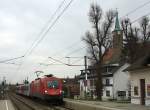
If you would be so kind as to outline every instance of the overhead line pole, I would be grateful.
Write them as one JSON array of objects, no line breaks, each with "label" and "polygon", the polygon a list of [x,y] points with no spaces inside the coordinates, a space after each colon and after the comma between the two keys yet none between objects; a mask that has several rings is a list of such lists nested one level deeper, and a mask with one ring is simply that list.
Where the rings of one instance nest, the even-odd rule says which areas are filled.
[{"label": "overhead line pole", "polygon": [[84,56],[85,69],[85,96],[86,98],[87,90],[87,56]]}]

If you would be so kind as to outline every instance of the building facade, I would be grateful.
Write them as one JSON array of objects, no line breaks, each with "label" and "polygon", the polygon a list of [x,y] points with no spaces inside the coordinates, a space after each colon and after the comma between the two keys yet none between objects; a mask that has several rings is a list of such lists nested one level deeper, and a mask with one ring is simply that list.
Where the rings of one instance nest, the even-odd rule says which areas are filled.
[{"label": "building facade", "polygon": [[136,62],[126,69],[125,70],[129,72],[130,76],[131,84],[131,103],[136,104],[138,104],[150,106],[150,55],[143,57]]},{"label": "building facade", "polygon": [[[121,100],[129,100],[130,98],[130,87],[129,74],[125,73],[127,72],[122,71],[129,66],[129,64],[125,64],[121,66],[117,65],[108,65],[103,67],[103,71],[104,69],[102,76],[103,74],[102,82],[103,82],[102,99],[105,100],[110,100],[114,99]],[[96,90],[95,86],[96,78],[97,80],[96,74],[94,70],[90,70],[90,73],[88,73],[88,78],[86,82],[85,79],[85,75],[83,72],[80,76],[80,97],[83,98],[85,97],[85,94],[92,98],[96,98]],[[87,91],[86,89],[87,87]]]}]

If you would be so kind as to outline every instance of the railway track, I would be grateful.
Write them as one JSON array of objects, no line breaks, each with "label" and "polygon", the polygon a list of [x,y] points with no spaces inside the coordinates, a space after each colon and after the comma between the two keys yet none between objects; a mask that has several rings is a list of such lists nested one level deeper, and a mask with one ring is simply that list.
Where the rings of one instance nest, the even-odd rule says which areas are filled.
[{"label": "railway track", "polygon": [[30,105],[25,103],[25,102],[20,99],[16,97],[12,96],[9,95],[9,97],[13,104],[16,110],[37,110],[31,106]]},{"label": "railway track", "polygon": [[9,97],[10,99],[13,103],[16,109],[17,110],[71,110],[73,109],[66,108],[63,106],[56,106],[55,104],[49,103],[45,101],[39,100],[35,99],[37,100],[31,100],[30,98],[24,97],[14,94],[10,93],[12,94],[9,94]]}]

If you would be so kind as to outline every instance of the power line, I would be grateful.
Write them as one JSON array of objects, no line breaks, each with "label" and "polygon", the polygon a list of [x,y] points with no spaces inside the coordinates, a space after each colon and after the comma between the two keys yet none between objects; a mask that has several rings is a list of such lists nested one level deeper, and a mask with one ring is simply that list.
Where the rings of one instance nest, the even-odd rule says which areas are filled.
[{"label": "power line", "polygon": [[[73,65],[73,63],[72,64],[67,64],[67,63],[65,63],[57,59],[54,59],[55,58],[49,57],[50,59],[53,59],[53,60],[67,66],[85,66],[85,65]],[[52,64],[49,64],[49,65],[52,65]],[[76,62],[73,62],[76,63],[77,61]],[[80,61],[78,60],[78,61]],[[80,59],[81,60],[81,59]]]},{"label": "power line", "polygon": [[[62,52],[71,48],[75,46],[81,42],[81,40],[78,41],[72,44],[61,50],[56,52],[52,55],[50,56],[56,56],[61,55],[58,53],[62,53]],[[41,62],[43,62],[47,61],[47,59],[46,59]]]},{"label": "power line", "polygon": [[21,64],[11,63],[5,63],[5,62],[2,64],[10,64],[15,65],[19,65]]},{"label": "power line", "polygon": [[[49,31],[55,24],[63,14],[69,7],[73,1],[74,0],[71,0],[68,4],[63,10],[57,17],[54,21],[53,23],[52,21],[52,23],[45,32],[42,36],[37,42],[36,44],[34,43],[33,42],[31,46],[33,46],[29,48],[29,49],[25,54],[26,56],[28,52],[29,56],[38,45],[45,37]],[[59,9],[60,11],[60,9],[63,5],[65,2],[65,1],[66,0],[62,1],[58,8],[57,8],[55,12],[52,16],[51,18],[55,18],[54,17],[56,14]],[[19,71],[21,67],[22,66],[24,61],[22,61],[22,63],[18,69]],[[49,23],[51,20],[50,18]],[[39,34],[42,34],[42,30],[41,33]],[[39,38],[38,36],[37,40]],[[35,42],[36,42],[36,41],[35,40]],[[34,44],[35,44],[35,45],[34,46]]]},{"label": "power line", "polygon": [[142,18],[150,15],[150,11],[149,13],[145,15],[140,17],[130,23],[132,24],[142,19]]},{"label": "power line", "polygon": [[62,11],[56,18],[54,21],[48,28],[39,40],[31,50],[29,53],[30,55],[34,50],[45,37],[49,31],[51,28],[52,30],[52,28],[60,18],[69,7],[73,1],[74,0],[71,0],[67,5]]},{"label": "power line", "polygon": [[76,52],[78,52],[87,47],[81,47],[83,48],[79,48],[75,50],[74,50],[66,55],[67,56],[68,56]]},{"label": "power line", "polygon": [[51,57],[48,57],[51,59],[62,64],[69,66],[70,65],[62,62],[62,61],[55,59]]},{"label": "power line", "polygon": [[82,56],[81,58],[71,63],[71,65],[72,65],[84,59],[83,58]]},{"label": "power line", "polygon": [[132,10],[126,14],[124,14],[126,15],[122,17],[122,18],[131,14],[135,12],[139,9],[140,9],[149,4],[150,4],[150,0],[147,2],[146,2],[143,4]]},{"label": "power line", "polygon": [[78,41],[65,48],[59,51],[55,52],[52,56],[53,56],[57,55],[65,50],[67,50],[75,46],[81,42],[81,40]]},{"label": "power line", "polygon": [[[80,51],[86,47],[82,47],[84,48],[79,48],[73,51],[66,55],[67,56],[68,56],[78,51]],[[59,59],[59,61],[63,59],[65,57],[63,57]],[[56,63],[54,62],[52,63],[50,64],[52,64]],[[49,57],[48,56],[48,58],[49,58]],[[56,60],[56,62],[57,62],[57,61]]]},{"label": "power line", "polygon": [[45,30],[49,25],[57,13],[61,8],[64,4],[66,0],[63,0],[59,5],[55,11],[51,16],[48,21],[48,23],[47,21],[44,27],[43,27],[38,35],[38,37],[36,37],[36,38],[33,42],[28,50],[26,51],[25,56],[27,55],[30,50],[31,49],[32,49],[36,42],[40,37]]},{"label": "power line", "polygon": [[0,63],[4,63],[10,61],[22,58],[25,56],[20,56],[22,57],[18,57],[5,60],[0,61]]},{"label": "power line", "polygon": [[[24,56],[26,56],[31,50],[36,43],[37,41],[41,36],[44,31],[51,22],[57,13],[61,8],[65,2],[67,0],[63,0],[59,5],[55,11],[49,19],[48,22],[46,22],[45,26],[44,26],[38,35],[38,37],[36,37],[36,38],[31,45],[29,49],[25,52]],[[18,72],[22,66],[24,62],[25,58],[22,60],[22,62],[19,66],[17,70]]]}]

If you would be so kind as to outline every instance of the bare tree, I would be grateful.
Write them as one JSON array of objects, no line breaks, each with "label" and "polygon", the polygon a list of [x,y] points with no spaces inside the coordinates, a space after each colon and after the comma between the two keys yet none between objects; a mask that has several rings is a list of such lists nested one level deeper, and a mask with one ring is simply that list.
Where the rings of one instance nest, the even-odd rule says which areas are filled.
[{"label": "bare tree", "polygon": [[129,63],[133,63],[137,58],[138,53],[137,53],[139,48],[138,47],[138,39],[139,39],[138,37],[139,29],[135,27],[136,28],[133,28],[131,23],[129,19],[128,18],[123,20],[122,19],[121,26],[122,24],[122,28],[124,35],[124,48],[123,53],[124,51],[124,56],[128,58],[127,60]]},{"label": "bare tree", "polygon": [[141,21],[140,22],[141,35],[143,36],[141,36],[142,38],[141,37],[143,44],[144,46],[149,39],[150,41],[150,26],[149,21],[150,21],[149,17],[143,17]]},{"label": "bare tree", "polygon": [[102,100],[101,96],[102,94],[102,75],[101,71],[102,67],[103,58],[105,54],[111,46],[112,42],[111,37],[111,28],[114,21],[115,13],[116,12],[111,10],[109,11],[108,11],[103,20],[103,13],[101,7],[96,4],[92,4],[90,8],[89,15],[89,19],[92,25],[93,31],[94,32],[87,31],[84,36],[83,39],[86,43],[88,47],[88,52],[94,59],[96,66],[96,72],[97,76],[96,87],[97,96],[99,100]]},{"label": "bare tree", "polygon": [[[140,27],[133,27],[131,21],[130,23],[130,19],[127,18],[127,19],[122,20],[122,29],[124,33],[124,56],[128,58],[128,62],[131,63],[135,62],[138,58],[146,54],[146,53],[148,49],[149,48],[147,44],[150,39],[150,31],[149,18],[147,17],[143,17],[141,21],[140,22]],[[143,52],[140,52],[141,51]]]}]

